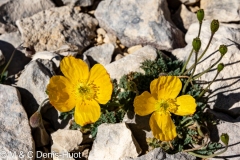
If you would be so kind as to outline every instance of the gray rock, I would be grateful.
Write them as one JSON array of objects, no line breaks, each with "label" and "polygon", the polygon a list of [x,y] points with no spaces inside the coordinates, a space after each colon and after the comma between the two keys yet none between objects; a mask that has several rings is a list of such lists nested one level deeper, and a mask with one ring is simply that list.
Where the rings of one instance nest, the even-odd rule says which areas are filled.
[{"label": "gray rock", "polygon": [[150,115],[146,116],[139,116],[134,113],[135,112],[129,111],[128,112],[124,117],[122,122],[125,122],[129,127],[132,133],[136,140],[139,144],[142,150],[142,154],[145,154],[149,149],[146,138],[153,138],[153,135],[151,130],[149,124]]},{"label": "gray rock", "polygon": [[32,151],[34,157],[35,152],[35,148],[33,139],[31,134],[31,130],[28,121],[27,115],[22,105],[21,104],[21,98],[19,93],[15,87],[0,84],[0,94],[1,92],[0,101],[0,131],[1,129],[0,136],[0,143],[1,159],[6,159],[3,157],[4,153],[10,153],[14,154],[14,152],[16,152],[16,156],[14,157],[10,157],[10,154],[5,158],[12,159],[20,160],[21,159],[17,156],[21,153],[20,152],[24,153],[25,158],[23,159],[34,159],[26,157],[26,154]]},{"label": "gray rock", "polygon": [[54,3],[50,0],[9,0],[9,1],[0,6],[0,16],[5,23],[15,24],[15,21],[19,19],[28,17],[33,15],[38,12],[54,7],[55,7]]},{"label": "gray rock", "polygon": [[[224,68],[217,78],[215,82],[211,85],[210,90],[212,91],[209,97],[209,104],[212,109],[216,109],[232,116],[240,116],[240,96],[239,91],[240,85],[239,81],[240,73],[237,68],[240,68],[239,58],[240,60],[240,52],[238,43],[240,38],[240,25],[232,24],[220,24],[219,30],[215,34],[208,50],[200,62],[197,66],[195,74],[197,74],[203,71],[215,63],[220,57],[220,53],[217,51],[220,45],[224,44],[228,46],[228,51],[222,59],[221,62],[225,64]],[[185,48],[179,49],[174,50],[172,53],[177,56],[181,60],[186,60],[192,48],[192,40],[197,36],[199,25],[196,23],[191,25],[186,35],[185,39],[188,44]],[[202,42],[202,46],[199,52],[199,56],[201,54],[207,45],[211,34],[209,21],[204,21],[202,27],[200,38]],[[215,76],[217,72],[215,67],[205,74],[198,79],[208,82],[212,81]],[[191,66],[194,62],[195,57],[193,55],[190,61],[188,67]]]},{"label": "gray rock", "polygon": [[81,13],[75,13],[69,6],[63,6],[65,7],[54,8],[40,12],[30,17],[23,19],[17,21],[16,23],[21,33],[23,39],[25,43],[24,44],[26,48],[32,46],[37,52],[46,50],[51,51],[57,50],[63,46],[68,45],[71,51],[77,51],[81,52],[84,48],[90,45],[91,41],[95,36],[94,32],[97,25],[97,20],[93,18],[87,14]]},{"label": "gray rock", "polygon": [[[5,62],[8,62],[15,48],[17,48],[21,43],[21,36],[19,32],[10,32],[12,33],[7,33],[0,35],[0,49],[5,57]],[[15,52],[15,54],[8,68],[7,67],[8,75],[12,75],[17,73],[24,69],[24,67],[31,59],[25,56],[24,51],[25,50],[17,49]]]},{"label": "gray rock", "polygon": [[105,66],[106,69],[110,75],[111,78],[114,79],[120,80],[120,79],[122,76],[131,72],[142,72],[143,74],[143,70],[140,67],[142,62],[143,62],[146,60],[154,60],[157,58],[157,54],[155,49],[150,46],[146,46],[142,48],[133,53],[122,58],[110,64]]},{"label": "gray rock", "polygon": [[173,155],[165,153],[162,149],[158,148],[157,148],[152,151],[151,151],[145,155],[135,158],[126,158],[123,160],[196,160],[196,157],[190,155],[185,153],[181,153],[171,154]]},{"label": "gray rock", "polygon": [[98,131],[97,136],[93,144],[92,150],[90,152],[88,159],[91,160],[97,160],[95,159],[104,160],[117,160],[121,159],[125,157],[131,157],[135,158],[136,157],[141,153],[141,149],[135,139],[132,135],[131,131],[130,131],[125,123],[121,123],[117,124],[103,124],[98,127]]},{"label": "gray rock", "polygon": [[240,11],[239,13],[240,7],[240,1],[238,0],[216,0],[201,0],[200,5],[203,10],[204,8],[205,15],[205,19],[211,20],[213,19],[217,19],[221,22],[239,22],[240,20]]},{"label": "gray rock", "polygon": [[114,51],[115,48],[113,44],[109,43],[108,44],[104,44],[99,46],[93,47],[84,52],[84,56],[85,55],[89,58],[90,58],[95,61],[105,66],[105,65],[109,64],[112,60],[112,58]]},{"label": "gray rock", "polygon": [[12,32],[16,32],[17,31],[17,27],[13,26],[15,25],[9,24],[5,24],[1,22],[0,23],[0,34],[2,34]]},{"label": "gray rock", "polygon": [[60,55],[57,54],[52,52],[44,51],[42,52],[37,52],[37,53],[33,55],[32,60],[33,61],[39,59],[45,59],[50,60],[54,62],[56,68],[60,67],[60,63],[61,59]]},{"label": "gray rock", "polygon": [[63,4],[66,5],[78,5],[82,7],[87,7],[92,5],[94,0],[62,0]]},{"label": "gray rock", "polygon": [[144,45],[148,44],[162,50],[169,50],[180,47],[184,47],[184,42],[183,35],[181,31],[175,27],[171,20],[166,0],[158,0],[142,1],[140,2],[136,0],[129,1],[121,0],[106,0],[100,2],[95,12],[95,16],[99,22],[100,27],[113,34],[118,37],[122,44],[128,47],[141,44]]},{"label": "gray rock", "polygon": [[176,26],[184,32],[186,32],[191,24],[194,23],[198,22],[198,20],[196,14],[191,12],[191,11],[188,10],[186,6],[182,4],[176,12],[172,17],[173,22],[177,25]]},{"label": "gray rock", "polygon": [[54,152],[61,153],[73,151],[73,150],[78,148],[78,146],[82,141],[83,139],[81,131],[77,130],[64,130],[60,129],[55,132],[51,134],[51,135],[53,142],[53,143],[51,147],[51,151]]},{"label": "gray rock", "polygon": [[42,102],[44,100],[48,97],[45,91],[48,84],[51,76],[55,74],[53,68],[53,62],[47,60],[43,61],[38,60],[34,61],[33,61],[27,65],[25,69],[22,73],[17,83],[17,86],[20,92],[23,99],[22,98],[22,103],[25,108],[27,113],[29,117],[38,109],[38,107]]},{"label": "gray rock", "polygon": [[1,6],[6,3],[10,1],[11,0],[0,0],[0,6]]}]

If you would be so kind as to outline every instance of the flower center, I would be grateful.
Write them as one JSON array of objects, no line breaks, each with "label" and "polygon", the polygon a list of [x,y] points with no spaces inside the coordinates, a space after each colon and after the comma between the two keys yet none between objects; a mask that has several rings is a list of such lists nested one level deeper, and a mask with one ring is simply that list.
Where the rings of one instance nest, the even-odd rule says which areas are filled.
[{"label": "flower center", "polygon": [[175,104],[175,100],[171,99],[164,100],[162,99],[160,100],[159,100],[156,106],[157,108],[157,112],[161,112],[165,113],[174,112],[177,110],[177,105]]},{"label": "flower center", "polygon": [[97,94],[98,88],[95,84],[91,82],[92,83],[88,83],[80,82],[77,88],[78,88],[78,95],[84,100],[91,100],[97,98]]}]

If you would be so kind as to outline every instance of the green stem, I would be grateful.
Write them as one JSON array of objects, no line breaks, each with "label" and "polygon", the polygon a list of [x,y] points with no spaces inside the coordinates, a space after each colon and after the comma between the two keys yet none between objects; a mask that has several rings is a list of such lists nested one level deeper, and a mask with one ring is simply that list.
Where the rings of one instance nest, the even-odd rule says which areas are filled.
[{"label": "green stem", "polygon": [[216,65],[220,62],[223,57],[222,55],[218,60],[219,61],[217,61],[207,69],[204,71],[193,77],[193,80],[195,80],[200,77],[204,74],[206,73]]},{"label": "green stem", "polygon": [[182,122],[181,120],[180,124],[184,124],[186,121],[191,120],[192,120],[192,117],[189,117],[185,118]]},{"label": "green stem", "polygon": [[229,145],[225,146],[225,149],[220,152],[210,155],[206,156],[207,155],[202,155],[192,152],[186,152],[194,156],[201,158],[212,158],[225,152],[226,150],[227,152],[228,146]]},{"label": "green stem", "polygon": [[[197,64],[199,62],[204,55],[208,49],[209,47],[215,32],[213,33],[212,33],[208,43],[205,49],[202,54],[201,54],[197,60]],[[194,68],[195,64],[193,64],[188,70],[183,73],[184,76],[186,74]]]},{"label": "green stem", "polygon": [[189,61],[192,55],[194,49],[192,49],[190,53],[186,62],[185,62],[180,74],[180,75],[184,72]]},{"label": "green stem", "polygon": [[49,98],[46,98],[46,99],[42,101],[42,102],[38,108],[37,112],[39,112],[40,114],[41,109],[45,103],[49,101]]},{"label": "green stem", "polygon": [[212,83],[209,83],[207,87],[202,91],[198,97],[199,98],[203,96],[206,92],[207,90],[210,86],[215,80],[220,72],[218,71],[217,73],[211,82]]},{"label": "green stem", "polygon": [[197,62],[198,52],[196,52],[195,57],[195,63],[193,64],[195,64],[192,72],[190,76],[184,86],[183,89],[182,93],[184,94],[188,85],[191,80],[192,82],[192,78],[196,69]]},{"label": "green stem", "polygon": [[10,64],[15,54],[17,48],[18,48],[24,43],[22,43],[16,48],[15,48],[11,56],[3,70],[1,74],[1,80],[2,78],[4,74],[4,73]]},{"label": "green stem", "polygon": [[199,39],[200,35],[200,34],[202,23],[203,22],[199,22],[199,27],[198,36],[197,36]]}]

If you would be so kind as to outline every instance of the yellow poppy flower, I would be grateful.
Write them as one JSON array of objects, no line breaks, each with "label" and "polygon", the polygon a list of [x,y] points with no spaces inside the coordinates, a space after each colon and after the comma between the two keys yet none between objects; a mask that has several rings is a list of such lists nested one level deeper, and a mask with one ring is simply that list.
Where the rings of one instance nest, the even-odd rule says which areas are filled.
[{"label": "yellow poppy flower", "polygon": [[182,116],[189,115],[193,114],[196,110],[196,104],[195,100],[192,96],[188,95],[184,95],[177,97],[182,88],[182,84],[179,78],[175,76],[162,76],[157,79],[153,80],[150,85],[150,92],[145,91],[140,95],[135,97],[134,102],[134,109],[135,113],[141,116],[145,116],[152,113],[149,123],[151,129],[155,138],[159,139],[162,141],[169,141],[174,139],[177,135],[175,126],[171,118],[171,113]]},{"label": "yellow poppy flower", "polygon": [[64,76],[53,76],[50,81],[47,87],[47,91],[49,95],[49,99],[51,104],[58,110],[62,112],[66,112],[71,110],[75,107],[74,119],[76,123],[82,126],[95,122],[99,119],[101,112],[99,104],[106,104],[110,100],[112,92],[113,87],[111,82],[110,77],[106,70],[101,64],[97,64],[92,67],[90,71],[87,64],[83,61],[79,59],[72,57],[65,57],[60,64],[60,68]]}]

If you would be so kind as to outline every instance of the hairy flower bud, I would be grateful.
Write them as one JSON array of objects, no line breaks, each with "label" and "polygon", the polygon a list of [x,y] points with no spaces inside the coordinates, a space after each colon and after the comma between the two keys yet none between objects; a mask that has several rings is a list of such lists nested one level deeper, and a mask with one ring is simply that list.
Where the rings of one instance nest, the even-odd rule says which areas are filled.
[{"label": "hairy flower bud", "polygon": [[223,56],[227,53],[228,49],[226,45],[220,45],[219,50],[219,51],[221,54],[221,56]]},{"label": "hairy flower bud", "polygon": [[204,18],[204,10],[203,9],[199,9],[197,12],[197,18],[200,23],[202,23],[202,21]]},{"label": "hairy flower bud", "polygon": [[218,20],[214,20],[211,22],[211,26],[210,26],[212,33],[214,33],[218,30],[219,26],[219,21]]},{"label": "hairy flower bud", "polygon": [[222,63],[218,64],[217,68],[218,72],[222,71],[224,67],[224,65],[225,64]]},{"label": "hairy flower bud", "polygon": [[194,38],[192,43],[193,49],[197,52],[198,52],[201,46],[201,42],[200,38]]},{"label": "hairy flower bud", "polygon": [[30,117],[29,121],[30,125],[32,128],[36,128],[40,126],[41,125],[42,117],[39,111],[37,111]]},{"label": "hairy flower bud", "polygon": [[229,139],[229,137],[227,133],[222,133],[222,135],[220,137],[221,141],[226,145],[228,145]]}]

